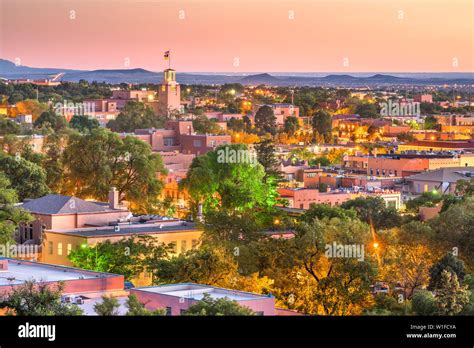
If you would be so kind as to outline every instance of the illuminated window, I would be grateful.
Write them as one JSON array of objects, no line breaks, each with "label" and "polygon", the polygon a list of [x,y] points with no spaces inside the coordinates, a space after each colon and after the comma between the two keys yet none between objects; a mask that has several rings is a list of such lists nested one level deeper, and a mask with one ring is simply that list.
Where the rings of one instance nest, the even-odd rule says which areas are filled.
[{"label": "illuminated window", "polygon": [[72,250],[72,246],[69,242],[67,245],[67,255],[69,255]]},{"label": "illuminated window", "polygon": [[63,248],[62,247],[62,243],[58,243],[58,255],[62,255]]}]

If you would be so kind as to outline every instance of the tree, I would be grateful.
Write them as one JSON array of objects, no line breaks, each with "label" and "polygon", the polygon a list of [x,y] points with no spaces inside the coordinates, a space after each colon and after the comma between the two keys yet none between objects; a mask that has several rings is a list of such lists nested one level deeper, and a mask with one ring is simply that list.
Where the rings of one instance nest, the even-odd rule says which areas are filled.
[{"label": "tree", "polygon": [[204,134],[217,134],[222,132],[222,129],[215,121],[208,119],[208,117],[204,115],[199,115],[192,121],[193,127],[193,129],[197,132],[195,133]]},{"label": "tree", "polygon": [[46,137],[43,147],[43,151],[45,152],[45,157],[42,162],[42,166],[46,173],[46,183],[52,192],[61,192],[63,187],[65,177],[64,176],[64,167],[62,153],[63,155],[63,149],[67,141],[67,135],[62,133],[53,133]]},{"label": "tree", "polygon": [[424,120],[424,128],[425,130],[429,130],[436,129],[438,125],[437,120],[434,116],[426,116]]},{"label": "tree", "polygon": [[147,269],[148,265],[168,255],[169,248],[158,242],[152,237],[144,235],[140,235],[129,238],[125,238],[113,243],[109,240],[100,242],[93,246],[83,245],[76,249],[72,250],[68,256],[69,259],[75,267],[103,272],[119,274],[123,275],[126,280],[130,280],[136,277]]},{"label": "tree", "polygon": [[18,123],[8,119],[9,118],[0,117],[0,135],[15,134],[17,135],[21,133],[21,127]]},{"label": "tree", "polygon": [[417,315],[425,315],[423,316],[435,315],[437,312],[436,299],[430,291],[424,290],[420,290],[413,295],[412,302],[412,308],[413,312]]},{"label": "tree", "polygon": [[9,242],[13,242],[13,237],[16,230],[20,224],[29,222],[34,219],[29,213],[22,209],[15,206],[18,201],[18,197],[16,191],[11,188],[10,180],[0,171],[0,244],[6,245]]},{"label": "tree", "polygon": [[160,155],[152,153],[150,146],[137,138],[129,136],[121,139],[119,135],[105,129],[93,129],[90,134],[79,135],[75,134],[71,135],[68,145],[64,151],[63,160],[66,175],[65,190],[69,193],[79,197],[93,197],[99,200],[107,200],[108,194],[111,187],[116,187],[119,192],[120,200],[125,199],[131,203],[131,208],[137,211],[153,211],[158,203],[158,196],[163,186],[162,182],[157,178],[157,174],[166,172]]},{"label": "tree", "polygon": [[273,109],[269,106],[265,105],[260,107],[257,112],[255,116],[255,127],[259,129],[263,133],[268,133],[275,134],[276,130],[276,118],[274,114]]},{"label": "tree", "polygon": [[456,187],[455,191],[456,195],[461,196],[473,196],[474,194],[474,178],[469,179],[471,180],[458,180],[456,183]]},{"label": "tree", "polygon": [[102,316],[115,316],[119,315],[119,311],[120,305],[119,301],[115,298],[104,295],[102,297],[102,302],[100,303],[95,303],[93,307],[93,308],[97,315]]},{"label": "tree", "polygon": [[466,273],[464,266],[464,262],[456,257],[452,253],[448,253],[430,268],[430,280],[429,289],[435,289],[441,287],[442,276],[442,272],[446,270],[447,271],[454,274],[462,281]]},{"label": "tree", "polygon": [[474,198],[468,197],[463,201],[456,204],[452,204],[448,209],[429,221],[429,223],[434,232],[434,239],[442,244],[448,249],[457,248],[459,252],[459,257],[470,266],[473,262],[472,257],[474,254]]},{"label": "tree", "polygon": [[355,110],[355,113],[360,115],[363,118],[379,118],[380,114],[378,110],[377,105],[372,103],[360,103],[362,104],[358,104]]},{"label": "tree", "polygon": [[309,223],[316,218],[320,220],[325,218],[330,219],[334,218],[345,219],[350,219],[354,220],[357,219],[356,212],[352,210],[343,209],[343,208],[335,206],[335,207],[325,204],[312,204],[309,209],[305,211],[305,213],[301,216],[301,220]]},{"label": "tree", "polygon": [[369,285],[373,283],[376,272],[376,268],[372,255],[364,252],[363,261],[356,254],[351,257],[333,257],[327,254],[328,247],[335,244],[346,245],[368,245],[371,237],[369,229],[367,225],[357,220],[333,218],[331,219],[325,218],[321,220],[316,219],[309,223],[303,223],[298,226],[296,235],[290,243],[294,243],[291,258],[295,259],[308,278],[299,287],[307,285],[308,289],[304,295],[307,299],[300,305],[304,312],[312,314],[337,315],[343,315],[360,314],[370,301],[371,295],[369,291]]},{"label": "tree", "polygon": [[51,128],[56,131],[58,131],[66,127],[67,126],[67,122],[65,118],[61,115],[57,115],[53,110],[49,110],[42,113],[34,122],[34,127],[37,128]]},{"label": "tree", "polygon": [[25,99],[27,100],[19,101],[16,105],[16,113],[14,113],[14,116],[23,114],[32,115],[33,121],[37,120],[43,112],[47,111],[48,107],[47,104],[41,103],[38,101],[34,99]]},{"label": "tree", "polygon": [[165,310],[163,309],[157,309],[153,311],[148,310],[146,309],[144,304],[140,302],[136,296],[137,295],[131,294],[130,294],[125,304],[125,305],[128,309],[127,313],[125,314],[128,316],[152,316],[156,315],[160,316],[165,315]]},{"label": "tree", "polygon": [[300,126],[298,118],[294,116],[290,116],[286,118],[284,124],[284,131],[290,135],[294,135],[294,134],[298,129],[299,131]]},{"label": "tree", "polygon": [[61,303],[61,295],[64,289],[64,284],[60,283],[53,285],[46,283],[37,283],[34,281],[28,281],[18,286],[12,287],[11,292],[5,292],[0,298],[0,308],[6,308],[8,314],[14,314],[18,316],[68,316],[83,315],[82,311],[78,306],[74,305]]},{"label": "tree", "polygon": [[210,294],[204,292],[203,298],[195,304],[191,305],[186,311],[183,315],[190,316],[247,316],[254,315],[253,311],[247,307],[240,306],[238,302],[234,300],[231,300],[225,297],[216,299],[212,298]]},{"label": "tree", "polygon": [[429,192],[423,192],[422,195],[410,200],[406,203],[406,207],[408,211],[415,213],[417,213],[419,208],[423,206],[432,207],[434,207],[437,203],[441,202],[443,197],[439,193],[431,191],[427,191]]},{"label": "tree", "polygon": [[94,118],[91,118],[87,116],[79,115],[74,115],[71,120],[69,124],[70,127],[77,130],[82,133],[86,132],[90,132],[92,129],[97,128],[100,126],[98,121]]},{"label": "tree", "polygon": [[14,157],[6,155],[0,153],[0,172],[3,172],[10,181],[12,188],[16,190],[20,202],[26,198],[36,198],[41,197],[49,193],[49,189],[46,184],[46,172],[38,165],[26,160],[19,155]]},{"label": "tree", "polygon": [[379,197],[359,197],[345,202],[340,206],[344,209],[354,209],[360,219],[377,229],[391,228],[392,227],[400,226],[401,222],[401,218],[395,208],[387,208],[383,199]]},{"label": "tree", "polygon": [[227,160],[220,160],[221,154],[230,153],[236,154],[241,153],[248,153],[248,149],[246,145],[242,144],[234,144],[220,146],[204,155],[195,158],[192,163],[188,171],[186,178],[182,180],[181,185],[188,190],[193,201],[203,203],[205,210],[219,208],[237,212],[258,207],[263,207],[268,208],[273,206],[276,201],[276,190],[275,183],[270,180],[263,181],[265,174],[263,166],[258,163],[249,163],[249,161],[238,161],[234,155],[235,161]]},{"label": "tree", "polygon": [[464,307],[469,301],[469,295],[467,291],[467,286],[460,286],[457,275],[444,269],[441,275],[440,286],[436,293],[436,302],[440,315],[454,315],[458,314],[462,311]]},{"label": "tree", "polygon": [[326,143],[330,142],[332,135],[332,120],[331,115],[327,112],[323,110],[318,110],[313,114],[312,119],[312,123],[313,131],[323,137]]},{"label": "tree", "polygon": [[157,128],[161,128],[164,124],[164,118],[160,118],[156,117],[152,109],[140,102],[137,102],[127,102],[123,109],[116,119],[108,122],[107,127],[108,128],[116,132],[132,132],[136,129]]},{"label": "tree", "polygon": [[264,167],[265,173],[265,181],[268,177],[272,177],[276,180],[282,180],[282,173],[279,168],[280,162],[275,155],[275,149],[272,139],[268,138],[261,141],[255,145],[255,150],[257,154],[257,159],[260,164]]}]

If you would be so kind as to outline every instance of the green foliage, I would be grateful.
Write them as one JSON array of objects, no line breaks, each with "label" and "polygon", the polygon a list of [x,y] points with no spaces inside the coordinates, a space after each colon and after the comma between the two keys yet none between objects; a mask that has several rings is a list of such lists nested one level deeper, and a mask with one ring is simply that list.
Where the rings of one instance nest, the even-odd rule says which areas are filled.
[{"label": "green foliage", "polygon": [[209,294],[205,293],[200,301],[195,304],[190,306],[184,315],[189,316],[245,316],[254,315],[253,311],[247,307],[240,306],[237,301],[231,300],[227,298],[223,298],[213,299]]},{"label": "green foliage", "polygon": [[128,309],[127,313],[125,314],[128,316],[160,316],[165,315],[165,310],[163,309],[159,309],[152,311],[146,309],[144,304],[140,302],[136,296],[137,295],[131,294],[130,294],[125,304],[125,305]]},{"label": "green foliage", "polygon": [[14,157],[0,153],[0,172],[3,172],[10,181],[12,188],[16,190],[20,202],[26,198],[36,198],[41,197],[49,193],[49,189],[46,184],[46,173],[40,166],[25,159],[18,155]]},{"label": "green foliage", "polygon": [[13,134],[21,134],[22,130],[22,129],[21,125],[14,121],[7,119],[9,118],[0,117],[0,135]]},{"label": "green foliage", "polygon": [[437,129],[438,123],[437,124],[437,119],[433,116],[426,116],[424,120],[424,129],[426,130],[430,130]]},{"label": "green foliage", "polygon": [[18,201],[18,197],[16,191],[11,188],[10,180],[0,171],[0,244],[5,244],[9,242],[13,242],[13,236],[19,224],[30,222],[33,218],[29,213],[22,209],[15,206]]},{"label": "green foliage", "polygon": [[67,127],[67,122],[65,118],[61,115],[57,115],[53,110],[49,110],[44,112],[35,120],[34,125],[35,128],[51,128],[55,131],[58,131],[66,127]]},{"label": "green foliage", "polygon": [[295,135],[293,134],[300,129],[300,126],[298,118],[294,116],[290,116],[286,118],[284,124],[284,130],[287,134],[291,135]]},{"label": "green foliage", "polygon": [[164,119],[156,117],[152,109],[140,102],[127,102],[121,113],[117,117],[116,119],[108,122],[107,127],[116,132],[132,132],[137,129],[156,128],[162,128],[164,124]]},{"label": "green foliage", "polygon": [[276,134],[276,118],[274,114],[273,109],[269,106],[265,105],[260,107],[255,115],[255,127],[260,130],[261,133],[265,133]]},{"label": "green foliage", "polygon": [[66,192],[81,197],[93,197],[99,200],[106,201],[110,187],[116,187],[119,192],[120,199],[125,199],[132,203],[132,208],[136,211],[152,211],[158,203],[158,196],[164,184],[157,177],[157,173],[166,173],[161,157],[157,154],[152,153],[150,146],[139,139],[129,136],[121,139],[119,135],[108,130],[100,129],[93,129],[89,134],[80,135],[76,134],[71,135],[68,146],[64,151],[63,162],[67,176],[65,187]]},{"label": "green foliage", "polygon": [[340,206],[344,209],[354,209],[361,220],[373,226],[377,229],[391,228],[393,227],[400,226],[401,222],[401,218],[397,211],[393,208],[387,208],[383,199],[379,197],[360,197],[345,202]]},{"label": "green foliage", "polygon": [[98,121],[97,120],[97,119],[81,115],[74,115],[71,120],[69,124],[70,127],[77,130],[82,133],[86,132],[90,132],[92,129],[97,128],[100,126]]},{"label": "green foliage", "polygon": [[467,290],[467,286],[460,286],[457,275],[446,270],[443,270],[441,275],[440,286],[437,290],[436,295],[436,303],[438,308],[439,314],[444,315],[456,315],[460,313],[463,309],[465,305],[469,303],[469,295]]},{"label": "green foliage", "polygon": [[282,173],[279,168],[280,161],[276,158],[275,153],[275,148],[273,143],[271,139],[267,138],[262,140],[255,145],[255,150],[257,154],[257,158],[258,162],[262,165],[265,171],[265,176],[264,180],[272,176],[275,180],[280,180],[282,177]]},{"label": "green foliage", "polygon": [[336,206],[334,207],[324,204],[312,204],[309,209],[305,211],[305,213],[301,216],[301,220],[308,223],[312,222],[316,218],[320,220],[325,218],[330,219],[334,218],[345,219],[350,219],[354,220],[357,219],[357,215],[354,210],[346,209],[341,208]]},{"label": "green foliage", "polygon": [[314,132],[318,134],[323,137],[325,142],[329,143],[332,137],[332,120],[331,115],[327,112],[323,110],[318,110],[313,114],[312,121],[312,125]]},{"label": "green foliage", "polygon": [[166,257],[170,248],[158,242],[152,237],[144,235],[129,238],[125,238],[113,243],[109,240],[100,242],[93,246],[83,245],[78,248],[71,251],[68,257],[74,266],[80,268],[123,275],[126,280],[130,280],[136,277],[157,260]]},{"label": "green foliage", "polygon": [[469,179],[471,180],[458,180],[456,183],[456,190],[455,188],[456,195],[463,196],[473,196],[474,194],[474,178]]},{"label": "green foliage", "polygon": [[106,296],[107,295],[103,295],[102,298],[102,302],[94,304],[93,308],[97,315],[102,316],[115,316],[119,315],[119,311],[120,305],[119,301],[115,298]]},{"label": "green foliage", "polygon": [[265,173],[262,165],[250,163],[243,161],[236,163],[228,163],[219,160],[219,154],[225,153],[225,148],[228,147],[230,151],[248,151],[247,146],[242,144],[234,144],[220,146],[215,150],[194,159],[189,169],[186,177],[181,183],[189,192],[193,200],[197,202],[203,202],[205,210],[214,209],[218,207],[228,210],[241,211],[258,207],[263,207],[268,208],[273,207],[277,197],[275,183],[268,180],[264,182]]},{"label": "green foliage", "polygon": [[374,306],[365,313],[368,315],[404,315],[406,310],[405,304],[401,303],[394,297],[388,294],[381,293],[374,296],[375,302]]},{"label": "green foliage", "polygon": [[413,312],[417,315],[435,315],[438,311],[435,298],[431,292],[426,290],[422,290],[415,292],[412,298],[412,308]]},{"label": "green foliage", "polygon": [[359,114],[362,118],[380,118],[380,115],[379,110],[377,105],[372,103],[361,103],[359,104],[358,104],[355,110],[355,114]]},{"label": "green foliage", "polygon": [[198,115],[192,122],[194,131],[199,134],[218,134],[222,132],[222,130],[220,126],[214,121],[207,118],[207,116],[203,115]]},{"label": "green foliage", "polygon": [[408,211],[412,212],[417,213],[419,208],[423,206],[429,207],[433,207],[434,206],[438,203],[442,201],[442,195],[437,192],[431,191],[427,191],[429,192],[424,192],[419,196],[415,198],[410,200],[406,203],[406,207]]},{"label": "green foliage", "polygon": [[452,250],[455,246],[459,251],[459,257],[469,265],[473,265],[474,261],[472,255],[474,255],[474,199],[471,197],[467,197],[464,201],[451,205],[446,211],[441,213],[438,217],[430,220],[429,223],[434,232],[434,238],[448,250]]},{"label": "green foliage", "polygon": [[463,280],[466,273],[465,272],[464,262],[456,257],[452,253],[448,253],[430,268],[430,280],[429,289],[435,289],[441,287],[442,277],[442,272],[446,270],[451,273],[456,274],[459,280]]},{"label": "green foliage", "polygon": [[0,308],[6,308],[8,314],[14,314],[18,316],[65,316],[82,315],[82,311],[77,305],[65,304],[61,303],[61,296],[64,286],[61,282],[55,286],[48,284],[37,283],[34,281],[27,281],[23,284],[15,287],[9,292],[3,294],[0,298]]}]

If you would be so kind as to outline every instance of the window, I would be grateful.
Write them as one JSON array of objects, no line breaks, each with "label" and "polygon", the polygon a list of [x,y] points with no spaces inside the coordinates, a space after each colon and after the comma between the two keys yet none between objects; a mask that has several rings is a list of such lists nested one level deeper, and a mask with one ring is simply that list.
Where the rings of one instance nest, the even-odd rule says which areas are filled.
[{"label": "window", "polygon": [[199,243],[199,241],[195,239],[193,239],[192,242],[192,249],[196,249]]},{"label": "window", "polygon": [[186,252],[187,248],[187,243],[186,243],[187,241],[186,240],[182,240],[181,243],[181,251],[182,253]]},{"label": "window", "polygon": [[62,255],[62,243],[58,243],[57,248],[58,246],[58,250],[57,251],[58,255]]},{"label": "window", "polygon": [[180,309],[180,315],[184,315],[182,314],[186,313],[186,310],[184,309]]},{"label": "window", "polygon": [[264,312],[262,311],[258,311],[254,313],[256,314],[254,315],[259,316],[264,316]]},{"label": "window", "polygon": [[48,254],[51,255],[53,254],[53,243],[54,242],[50,241],[48,243]]},{"label": "window", "polygon": [[194,140],[193,142],[193,146],[195,147],[199,147],[203,146],[201,144],[201,140]]},{"label": "window", "polygon": [[69,255],[72,250],[72,246],[69,242],[67,245],[67,255]]},{"label": "window", "polygon": [[164,146],[174,146],[175,144],[174,138],[172,137],[165,137],[163,138]]},{"label": "window", "polygon": [[166,307],[166,316],[171,316],[172,314],[172,307]]}]

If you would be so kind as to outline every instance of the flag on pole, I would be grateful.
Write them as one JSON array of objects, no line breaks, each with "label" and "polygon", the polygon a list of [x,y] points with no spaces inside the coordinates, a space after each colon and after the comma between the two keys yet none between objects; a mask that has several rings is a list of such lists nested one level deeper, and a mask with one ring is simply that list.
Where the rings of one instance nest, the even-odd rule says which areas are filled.
[{"label": "flag on pole", "polygon": [[164,54],[164,59],[167,60],[169,59],[170,51],[168,50],[169,51],[165,51]]}]

